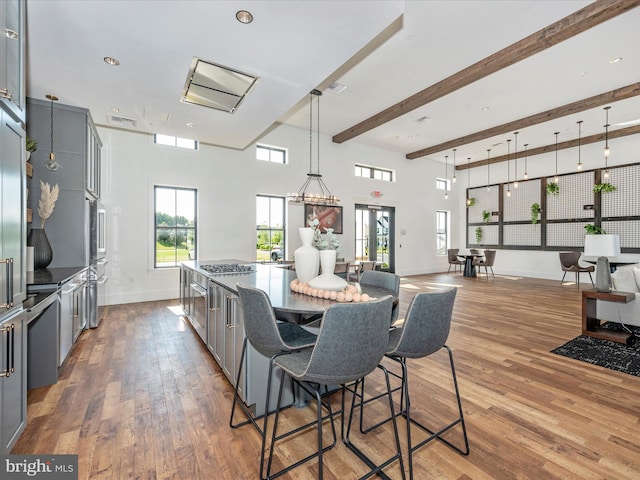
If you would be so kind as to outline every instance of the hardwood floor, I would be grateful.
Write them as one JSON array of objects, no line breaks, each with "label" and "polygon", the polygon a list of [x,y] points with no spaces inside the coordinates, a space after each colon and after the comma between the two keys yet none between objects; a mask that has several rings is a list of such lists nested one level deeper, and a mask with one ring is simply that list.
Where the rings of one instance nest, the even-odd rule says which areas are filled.
[{"label": "hardwood floor", "polygon": [[[448,345],[453,349],[471,450],[467,458],[435,441],[414,454],[415,479],[635,479],[640,477],[640,378],[557,356],[549,351],[581,333],[580,290],[574,285],[559,286],[561,282],[513,277],[466,278],[454,273],[403,277],[401,292],[401,317],[414,293],[456,284],[458,291]],[[79,479],[257,479],[260,438],[249,425],[235,431],[227,425],[233,391],[212,357],[180,314],[177,300],[109,306],[106,318],[98,329],[85,331],[64,366],[58,384],[28,392],[28,425],[12,454],[79,453]],[[409,360],[414,414],[427,421],[439,418],[441,422],[453,415],[454,401],[445,352],[440,352],[427,359]],[[364,474],[367,469],[340,443],[325,456],[325,478],[348,479]],[[390,443],[387,427],[363,437],[365,447],[384,453]],[[294,438],[279,450],[281,456],[298,455],[315,440],[314,434]],[[317,463],[313,460],[281,478],[317,478]],[[313,408],[287,409],[285,417],[299,423],[299,417],[314,416]],[[379,388],[380,374],[367,381],[367,389]],[[396,465],[387,471],[392,478],[401,478]],[[447,438],[459,442],[459,429]],[[371,414],[382,412],[382,405],[372,408]]]}]

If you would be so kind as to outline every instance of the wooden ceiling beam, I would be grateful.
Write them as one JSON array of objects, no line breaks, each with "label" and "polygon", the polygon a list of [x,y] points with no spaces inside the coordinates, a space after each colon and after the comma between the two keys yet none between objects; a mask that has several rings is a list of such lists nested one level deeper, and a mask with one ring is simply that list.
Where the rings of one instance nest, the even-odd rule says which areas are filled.
[{"label": "wooden ceiling beam", "polygon": [[509,46],[434,84],[346,130],[333,136],[333,142],[340,143],[347,141],[429,103],[546,49],[630,10],[640,5],[640,0],[597,0],[583,8]]},{"label": "wooden ceiling beam", "polygon": [[[488,163],[493,164],[525,157],[525,151],[521,150],[515,154],[497,156],[493,158],[481,160],[464,164],[456,165],[455,170],[465,170],[469,168],[484,166]],[[628,127],[607,132],[609,140],[631,135],[640,134],[640,124]],[[555,143],[527,150],[526,154],[529,157],[546,153],[555,152]],[[580,141],[581,145],[605,141],[605,132],[584,137]],[[565,149],[578,147],[578,138],[558,143],[558,151]]]},{"label": "wooden ceiling beam", "polygon": [[498,135],[523,129],[535,125],[611,103],[630,98],[640,95],[640,82],[630,85],[545,111],[530,116],[493,127],[433,146],[428,147],[406,155],[406,159],[413,159],[454,148]]}]

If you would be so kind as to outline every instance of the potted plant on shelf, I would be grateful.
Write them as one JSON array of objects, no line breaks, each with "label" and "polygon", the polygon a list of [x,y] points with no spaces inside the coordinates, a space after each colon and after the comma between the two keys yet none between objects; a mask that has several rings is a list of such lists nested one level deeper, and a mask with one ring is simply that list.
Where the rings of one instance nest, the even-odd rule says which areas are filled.
[{"label": "potted plant on shelf", "polygon": [[546,185],[546,191],[547,195],[549,195],[558,196],[560,191],[559,184],[556,182],[551,182]]},{"label": "potted plant on shelf", "polygon": [[607,182],[604,183],[596,184],[595,184],[593,188],[593,193],[608,193],[612,192],[616,190],[615,186]]},{"label": "potted plant on shelf", "polygon": [[597,234],[606,234],[606,231],[600,227],[596,226],[593,224],[585,224],[584,227],[586,234],[590,235]]},{"label": "potted plant on shelf", "polygon": [[537,224],[539,219],[539,217],[541,210],[540,204],[536,202],[531,205],[531,223],[533,224]]},{"label": "potted plant on shelf", "polygon": [[27,136],[26,139],[26,146],[27,156],[26,160],[29,161],[31,154],[37,150],[37,141]]},{"label": "potted plant on shelf", "polygon": [[483,228],[478,226],[475,230],[476,243],[479,244],[481,244],[483,236]]},{"label": "potted plant on shelf", "polygon": [[491,212],[487,211],[488,210],[483,210],[482,215],[483,223],[488,224],[490,220],[491,216]]}]

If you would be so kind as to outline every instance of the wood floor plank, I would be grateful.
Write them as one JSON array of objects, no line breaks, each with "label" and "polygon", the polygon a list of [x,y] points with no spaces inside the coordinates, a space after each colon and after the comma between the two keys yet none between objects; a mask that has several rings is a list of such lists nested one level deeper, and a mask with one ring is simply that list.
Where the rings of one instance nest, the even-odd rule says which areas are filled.
[{"label": "wood floor plank", "polygon": [[[549,351],[581,333],[581,290],[575,285],[560,286],[560,282],[511,276],[465,278],[458,274],[433,274],[402,278],[400,302],[402,318],[414,294],[455,285],[458,289],[448,344],[453,350],[471,449],[469,457],[461,456],[437,441],[420,449],[413,457],[416,479],[497,480],[635,479],[640,477],[640,378],[554,355]],[[176,300],[106,306],[106,317],[98,328],[84,332],[61,369],[58,384],[29,391],[28,397],[28,426],[11,453],[78,453],[80,479],[131,479],[230,480],[258,478],[259,435],[249,426],[234,430],[227,426],[233,392],[225,376],[186,320],[175,312]],[[429,358],[409,360],[413,414],[428,423],[444,422],[455,414],[447,355],[440,351]],[[364,474],[367,469],[340,443],[325,456],[325,478],[344,480]],[[281,445],[276,467],[313,447],[314,433]],[[364,446],[380,455],[388,453],[388,432],[377,431],[363,438]],[[314,416],[314,408],[289,409],[283,417],[283,428]],[[317,478],[317,464],[313,461],[281,477],[286,480]],[[367,381],[368,393],[381,390],[382,375],[373,375]],[[367,414],[372,418],[384,415],[384,405],[372,405]],[[459,430],[452,431],[447,438],[454,442],[460,441]],[[398,468],[387,471],[392,478],[399,478]],[[401,436],[407,428],[400,422]]]}]

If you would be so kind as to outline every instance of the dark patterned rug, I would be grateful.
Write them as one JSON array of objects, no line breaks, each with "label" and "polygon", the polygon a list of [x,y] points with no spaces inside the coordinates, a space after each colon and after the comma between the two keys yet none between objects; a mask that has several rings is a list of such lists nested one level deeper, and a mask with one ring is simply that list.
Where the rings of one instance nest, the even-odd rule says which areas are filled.
[{"label": "dark patterned rug", "polygon": [[[629,345],[623,344],[582,335],[577,337],[561,346],[556,348],[550,352],[560,355],[636,376],[640,376],[640,327],[628,326],[629,330],[636,335],[630,339]],[[615,323],[607,323],[603,327],[621,331],[622,325]]]}]

